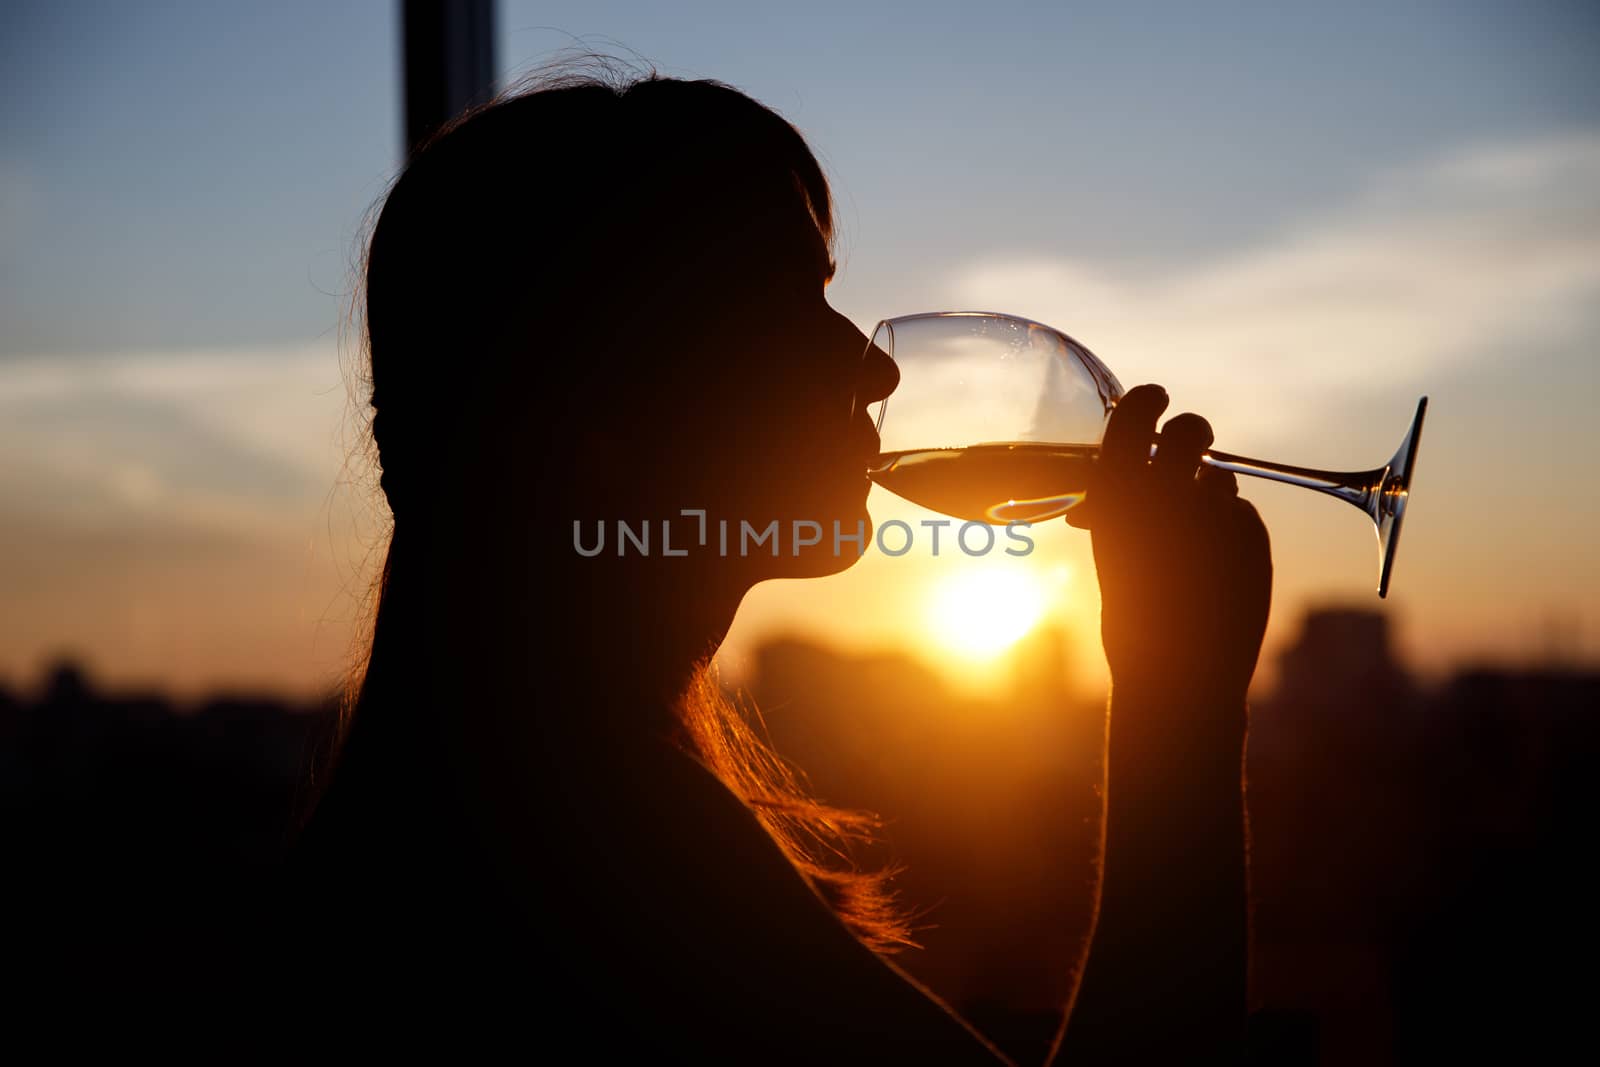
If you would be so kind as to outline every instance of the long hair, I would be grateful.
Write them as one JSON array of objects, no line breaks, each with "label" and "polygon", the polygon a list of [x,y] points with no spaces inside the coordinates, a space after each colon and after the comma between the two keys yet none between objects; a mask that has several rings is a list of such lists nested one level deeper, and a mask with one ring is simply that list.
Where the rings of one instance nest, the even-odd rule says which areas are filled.
[{"label": "long hair", "polygon": [[[419,150],[387,196],[366,250],[361,330],[375,414],[370,426],[385,493],[397,515],[375,591],[370,637],[361,639],[329,761],[327,779],[355,759],[363,737],[399,711],[397,670],[422,649],[410,624],[406,574],[428,550],[405,528],[441,464],[471,469],[471,452],[450,454],[444,442],[471,437],[433,415],[438,353],[495,349],[517,315],[596,322],[618,317],[597,302],[597,278],[638,297],[635,313],[671,325],[674,294],[649,292],[650,269],[618,263],[606,234],[642,235],[663,254],[697,240],[717,242],[698,229],[712,202],[735,214],[740,204],[761,197],[803,195],[825,243],[833,245],[832,201],[821,168],[795,127],[736,90],[717,82],[618,76],[612,67],[596,71],[542,76],[447,125]],[[799,871],[865,945],[884,953],[912,944],[910,924],[889,886],[894,870],[863,862],[880,826],[874,815],[823,804],[767,742],[757,714],[723,692],[710,665],[701,663],[675,705],[681,744],[748,807]],[[491,368],[503,379],[533,373],[562,376],[554,389],[579,389],[586,367],[535,358]],[[660,155],[668,144],[676,159],[695,153],[693,170],[665,166],[651,173],[653,195],[640,199],[617,172]],[[516,198],[504,191],[508,179],[536,186],[524,200],[593,208],[524,218],[495,211]],[[455,362],[450,371],[469,383],[477,370]],[[565,174],[562,153],[590,164]],[[751,172],[768,175],[766,187],[751,181]],[[478,415],[475,432],[494,417]]]},{"label": "long hair", "polygon": [[787,855],[859,939],[881,954],[915,945],[911,921],[890,885],[895,868],[862,866],[864,852],[878,842],[881,823],[876,814],[824,804],[809,791],[803,774],[782,758],[767,741],[754,704],[741,705],[721,687],[712,664],[701,663],[676,708],[689,748],[754,814]]}]

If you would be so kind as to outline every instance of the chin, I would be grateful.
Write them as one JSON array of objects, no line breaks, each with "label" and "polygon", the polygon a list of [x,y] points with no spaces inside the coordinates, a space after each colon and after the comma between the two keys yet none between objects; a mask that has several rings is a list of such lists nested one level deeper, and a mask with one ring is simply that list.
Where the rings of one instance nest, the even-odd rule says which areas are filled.
[{"label": "chin", "polygon": [[[865,551],[858,551],[854,541],[841,542],[837,555],[834,551],[830,529],[821,544],[804,551],[796,563],[807,564],[808,576],[821,576],[842,573],[858,563],[864,557]],[[843,534],[853,534],[858,520],[862,522],[862,544],[866,551],[870,551],[875,530],[870,517],[864,509],[859,513],[839,522]],[[805,553],[813,553],[809,558]]]},{"label": "chin", "polygon": [[[786,541],[780,556],[762,561],[769,564],[763,578],[805,578],[822,577],[843,572],[858,562],[864,554],[872,548],[875,527],[864,501],[865,491],[856,491],[853,500],[847,503],[836,500],[812,512],[811,516],[825,516],[812,519],[823,527],[821,540],[816,544],[801,548],[799,555],[793,555],[792,541]],[[861,534],[861,552],[854,540],[841,540],[836,554],[833,535],[835,521],[842,537],[853,537],[859,527]],[[787,539],[790,528],[785,520],[784,534]]]}]

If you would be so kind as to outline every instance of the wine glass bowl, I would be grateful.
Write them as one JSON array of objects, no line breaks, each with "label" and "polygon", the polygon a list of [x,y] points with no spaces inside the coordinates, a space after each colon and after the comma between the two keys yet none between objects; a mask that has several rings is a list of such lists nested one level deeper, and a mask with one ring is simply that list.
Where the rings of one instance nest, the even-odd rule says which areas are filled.
[{"label": "wine glass bowl", "polygon": [[[883,487],[945,514],[989,523],[1036,522],[1061,515],[1083,499],[1084,481],[1109,413],[1124,391],[1113,374],[1083,345],[1056,329],[1018,317],[976,312],[947,312],[905,316],[880,322],[871,341],[900,365],[903,357],[916,372],[908,377],[904,372],[892,398],[867,407],[882,440],[880,457],[868,474]],[[891,403],[897,415],[892,424],[887,418]]]},{"label": "wine glass bowl", "polygon": [[[1038,522],[1061,516],[1082,501],[1109,415],[1124,392],[1114,374],[1087,347],[1061,331],[1027,319],[990,312],[935,312],[884,319],[875,329],[871,342],[896,362],[901,382],[890,399],[867,406],[881,439],[880,454],[867,472],[872,481],[911,501],[954,517],[997,524]],[[1398,452],[1382,467],[1362,471],[1332,472],[1252,459],[1212,449],[1200,461],[1228,471],[1297,485],[1337,497],[1363,510],[1374,523],[1379,547],[1379,597],[1386,597],[1413,476],[1427,398],[1423,397]]]},{"label": "wine glass bowl", "polygon": [[[904,374],[892,397],[896,411],[907,411],[910,423],[898,416],[893,434],[921,446],[944,443],[967,447],[984,442],[1098,443],[1109,411],[1124,392],[1114,375],[1086,347],[1054,328],[1014,316],[977,312],[941,312],[905,316],[880,322],[871,341],[898,364],[913,359],[917,373],[908,379]],[[868,411],[882,435],[889,400],[869,404]],[[924,428],[958,433],[963,440],[941,442],[924,434]]]}]

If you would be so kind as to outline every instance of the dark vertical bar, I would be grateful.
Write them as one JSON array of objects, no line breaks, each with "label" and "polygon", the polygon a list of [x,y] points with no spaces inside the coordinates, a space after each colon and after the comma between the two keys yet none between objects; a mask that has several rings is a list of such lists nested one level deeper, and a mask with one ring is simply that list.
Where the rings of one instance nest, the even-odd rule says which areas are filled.
[{"label": "dark vertical bar", "polygon": [[487,101],[493,95],[495,73],[494,0],[401,0],[405,143],[408,155],[442,124],[473,105]]}]

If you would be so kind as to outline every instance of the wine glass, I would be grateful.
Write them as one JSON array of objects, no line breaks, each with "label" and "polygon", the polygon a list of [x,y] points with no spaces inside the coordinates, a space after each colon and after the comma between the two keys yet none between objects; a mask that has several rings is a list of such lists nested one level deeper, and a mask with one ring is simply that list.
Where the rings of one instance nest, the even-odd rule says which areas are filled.
[{"label": "wine glass", "polygon": [[[997,524],[1038,522],[1059,516],[1081,502],[1109,414],[1125,391],[1110,370],[1082,344],[1052,327],[1010,315],[984,312],[938,312],[883,319],[871,340],[897,364],[901,382],[890,399],[867,407],[881,437],[881,452],[867,474],[876,483],[913,502],[955,517]],[[1200,462],[1228,471],[1301,486],[1342,499],[1370,516],[1377,534],[1380,566],[1378,596],[1386,597],[1413,476],[1427,398],[1422,397],[1400,447],[1387,463],[1365,471],[1331,472],[1248,458],[1210,449]]]}]

